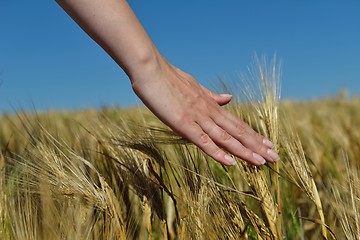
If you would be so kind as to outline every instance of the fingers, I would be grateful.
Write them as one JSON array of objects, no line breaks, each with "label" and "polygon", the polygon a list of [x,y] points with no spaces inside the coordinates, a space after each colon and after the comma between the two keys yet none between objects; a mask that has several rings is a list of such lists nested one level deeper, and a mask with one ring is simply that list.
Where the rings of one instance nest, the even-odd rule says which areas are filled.
[{"label": "fingers", "polygon": [[214,122],[221,128],[232,135],[233,138],[242,143],[242,145],[248,149],[250,149],[255,153],[262,157],[266,160],[270,162],[278,161],[279,157],[277,153],[272,150],[274,144],[258,133],[254,131],[251,127],[244,122],[237,118],[229,112],[222,110],[221,113],[213,117]]},{"label": "fingers", "polygon": [[221,106],[228,104],[231,100],[232,99],[232,95],[228,94],[218,94],[211,91],[203,86],[201,86],[205,93],[213,99]]},{"label": "fingers", "polygon": [[257,153],[253,151],[249,148],[245,147],[235,138],[227,132],[227,131],[220,127],[212,121],[208,121],[207,123],[203,123],[202,127],[203,127],[204,131],[217,145],[222,147],[233,154],[242,159],[254,165],[259,166],[265,164],[266,160],[261,156]]},{"label": "fingers", "polygon": [[179,132],[203,151],[218,162],[228,166],[234,165],[236,164],[236,160],[227,154],[215,144],[211,137],[206,133],[205,133],[199,125],[195,123],[191,124],[188,124],[188,129],[184,132]]},{"label": "fingers", "polygon": [[[240,158],[254,165],[259,166],[265,164],[267,160],[269,162],[279,161],[279,156],[272,149],[273,145],[274,144],[253,130],[249,125],[237,118],[232,114],[222,108],[214,102],[207,102],[206,107],[199,108],[192,116],[192,121],[188,121],[188,124],[182,122],[182,126],[187,125],[185,132],[180,132],[183,136],[187,138],[207,154],[219,162],[225,165],[233,165],[236,161],[225,153],[223,149]],[[207,108],[206,112],[203,111]]]},{"label": "fingers", "polygon": [[[214,128],[218,130],[218,134],[210,134],[210,138],[214,139],[215,143],[220,145],[236,155],[252,163],[261,161],[263,164],[264,158],[271,162],[278,161],[279,157],[277,153],[272,150],[273,146],[273,143],[256,132],[249,126],[244,122],[240,120],[230,113],[222,109],[220,115],[212,118],[220,128]],[[203,90],[214,100],[221,106],[226,104],[231,101],[232,95],[226,94],[217,94],[213,92],[202,86]],[[220,141],[218,142],[225,133],[230,133],[234,137],[225,143]],[[247,152],[250,148],[255,156],[251,157],[251,154]],[[235,146],[237,147],[235,152],[232,150]],[[241,141],[241,149],[239,145]],[[213,112],[218,113],[218,110]],[[243,153],[241,155],[239,151]],[[213,133],[214,129],[211,130]]]},{"label": "fingers", "polygon": [[178,132],[192,142],[207,154],[219,162],[225,165],[231,165],[235,164],[235,160],[225,153],[224,149],[236,156],[254,165],[259,166],[264,164],[267,162],[265,161],[272,162],[279,160],[279,156],[272,150],[273,144],[261,135],[256,132],[248,125],[229,112],[223,109],[213,101],[213,105],[208,101],[206,113],[203,112],[204,108],[199,109],[185,122],[182,121],[181,127],[177,129]]},{"label": "fingers", "polygon": [[[259,166],[265,164],[266,160],[273,162],[271,155],[267,151],[263,152],[264,151],[257,152],[250,148],[246,147],[237,139],[231,135],[225,130],[219,126],[210,118],[205,118],[200,120],[198,125],[196,122],[185,124],[187,127],[185,131],[179,133],[185,137],[192,142],[207,154],[214,159],[219,162],[228,166],[233,165],[237,162],[232,157],[225,153],[226,152],[220,148],[226,149],[229,152],[242,159],[254,165]],[[268,149],[271,142],[266,144],[262,143],[261,145],[265,146],[265,149]],[[255,136],[253,136],[247,136],[251,138]]]}]

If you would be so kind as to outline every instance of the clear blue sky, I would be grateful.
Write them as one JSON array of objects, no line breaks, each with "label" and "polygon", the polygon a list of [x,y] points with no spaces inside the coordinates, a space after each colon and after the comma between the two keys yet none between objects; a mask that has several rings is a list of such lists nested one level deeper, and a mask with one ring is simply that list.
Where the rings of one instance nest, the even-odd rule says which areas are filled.
[{"label": "clear blue sky", "polygon": [[[195,76],[200,82],[208,86],[220,76],[236,80],[236,73],[245,71],[247,65],[251,64],[254,53],[272,55],[275,51],[283,62],[283,80],[282,97],[288,99],[310,99],[336,95],[341,88],[346,87],[352,95],[360,95],[360,1],[289,0],[259,1],[227,1],[195,0],[171,1],[159,0],[151,1],[129,0],[130,4],[154,42],[166,58],[175,65]],[[112,106],[126,106],[138,104],[140,100],[133,94],[127,77],[105,52],[92,41],[66,14],[54,1],[30,1],[0,0],[0,112],[11,111],[20,107],[31,110],[33,106],[40,111],[48,109],[73,109],[87,107]]]}]

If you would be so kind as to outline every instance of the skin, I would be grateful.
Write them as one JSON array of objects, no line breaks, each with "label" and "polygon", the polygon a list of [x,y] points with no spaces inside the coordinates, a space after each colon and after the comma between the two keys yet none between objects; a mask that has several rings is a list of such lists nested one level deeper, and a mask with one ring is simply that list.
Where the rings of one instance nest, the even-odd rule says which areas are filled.
[{"label": "skin", "polygon": [[254,165],[260,166],[266,162],[273,162],[279,160],[278,155],[272,150],[273,144],[232,114],[221,107],[231,101],[232,96],[227,94],[216,94],[201,85],[190,75],[170,64],[159,52],[155,46],[128,4],[125,0],[57,0],[58,4],[74,19],[84,31],[102,47],[127,74],[131,82],[133,90],[148,108],[161,120],[181,136],[185,137],[214,159],[225,165],[233,165],[237,162],[228,154],[224,150]]}]

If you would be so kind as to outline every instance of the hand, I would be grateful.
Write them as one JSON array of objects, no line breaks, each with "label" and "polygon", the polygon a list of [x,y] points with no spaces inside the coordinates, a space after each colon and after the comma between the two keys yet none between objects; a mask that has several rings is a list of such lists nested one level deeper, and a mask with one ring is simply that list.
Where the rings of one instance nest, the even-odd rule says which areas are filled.
[{"label": "hand", "polygon": [[127,74],[131,80],[134,91],[149,109],[176,132],[185,137],[217,161],[225,165],[232,165],[236,163],[234,159],[226,153],[223,149],[255,165],[265,164],[266,160],[271,162],[279,159],[278,155],[271,149],[273,144],[252,129],[245,123],[220,106],[226,104],[231,100],[231,95],[219,95],[212,92],[197,83],[193,77],[171,65],[162,57],[125,0],[108,0],[104,1],[88,0],[57,0],[67,13],[110,55]]},{"label": "hand", "polygon": [[225,165],[233,165],[237,162],[222,149],[224,149],[236,156],[254,165],[258,166],[263,164],[267,161],[272,162],[279,160],[279,156],[272,150],[273,144],[261,135],[257,133],[245,123],[220,106],[230,102],[232,96],[227,94],[217,94],[212,92],[198,83],[193,77],[168,63],[162,56],[158,62],[160,66],[150,73],[145,75],[136,77],[131,79],[132,85],[135,92],[148,108],[161,120],[176,132],[187,139],[192,142],[206,153],[217,161]]}]

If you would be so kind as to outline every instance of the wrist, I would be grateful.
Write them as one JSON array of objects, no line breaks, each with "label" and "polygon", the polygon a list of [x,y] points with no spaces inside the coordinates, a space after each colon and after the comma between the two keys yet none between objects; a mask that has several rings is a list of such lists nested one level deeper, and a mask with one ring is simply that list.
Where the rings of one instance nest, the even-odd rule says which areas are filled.
[{"label": "wrist", "polygon": [[155,48],[149,48],[145,49],[139,49],[136,51],[136,55],[131,59],[127,59],[129,60],[127,64],[126,65],[122,67],[128,76],[132,84],[139,79],[150,75],[155,72],[160,68],[159,63],[160,54],[159,54]]}]

